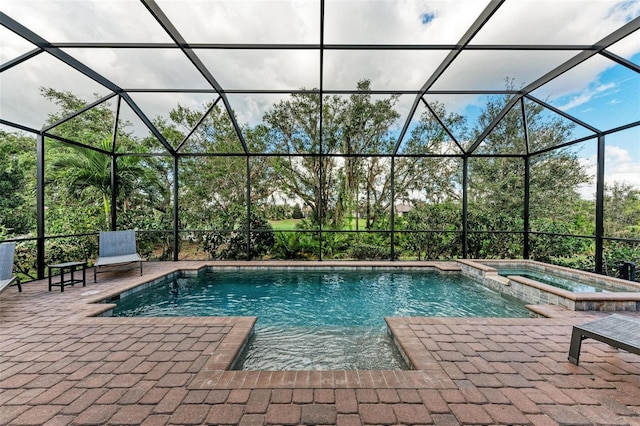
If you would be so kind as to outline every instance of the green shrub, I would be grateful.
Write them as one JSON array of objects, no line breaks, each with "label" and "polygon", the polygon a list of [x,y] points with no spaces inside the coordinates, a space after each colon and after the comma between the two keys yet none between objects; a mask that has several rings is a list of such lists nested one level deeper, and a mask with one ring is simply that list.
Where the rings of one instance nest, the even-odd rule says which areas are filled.
[{"label": "green shrub", "polygon": [[272,227],[265,218],[252,213],[250,227],[253,230],[259,230],[259,232],[249,232],[249,250],[247,253],[247,234],[245,229],[238,229],[228,232],[218,231],[208,232],[204,234],[202,239],[203,249],[214,259],[252,259],[261,257],[270,251],[276,242]]},{"label": "green shrub", "polygon": [[293,206],[293,209],[291,217],[293,219],[301,219],[304,217],[301,209],[298,203]]},{"label": "green shrub", "polygon": [[309,259],[315,257],[313,253],[314,253],[315,244],[312,243],[307,233],[285,232],[277,232],[275,235],[275,243],[270,253],[272,258],[286,260],[296,260]]},{"label": "green shrub", "polygon": [[358,260],[386,260],[390,259],[390,253],[388,249],[379,245],[367,244],[354,244],[350,251],[351,257]]}]

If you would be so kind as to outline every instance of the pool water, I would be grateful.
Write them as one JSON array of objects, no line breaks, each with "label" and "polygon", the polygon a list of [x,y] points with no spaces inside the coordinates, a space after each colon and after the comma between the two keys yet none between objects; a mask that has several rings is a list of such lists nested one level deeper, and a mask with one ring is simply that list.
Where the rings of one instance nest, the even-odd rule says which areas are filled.
[{"label": "pool water", "polygon": [[236,363],[236,369],[249,370],[318,370],[405,370],[409,368],[398,349],[384,328],[376,326],[362,327],[323,326],[307,327],[289,327],[257,325],[255,333],[250,341],[247,349]]},{"label": "pool water", "polygon": [[523,303],[513,298],[502,296],[461,275],[446,275],[428,271],[373,270],[262,270],[209,271],[196,277],[168,280],[118,300],[113,316],[258,316],[255,332],[239,368],[252,370],[402,369],[407,367],[387,333],[384,316],[528,317],[528,312]]},{"label": "pool water", "polygon": [[498,274],[504,276],[515,275],[527,278],[546,284],[573,292],[587,292],[591,293],[596,292],[603,292],[618,291],[615,289],[593,284],[587,284],[548,273],[526,269],[499,269]]}]

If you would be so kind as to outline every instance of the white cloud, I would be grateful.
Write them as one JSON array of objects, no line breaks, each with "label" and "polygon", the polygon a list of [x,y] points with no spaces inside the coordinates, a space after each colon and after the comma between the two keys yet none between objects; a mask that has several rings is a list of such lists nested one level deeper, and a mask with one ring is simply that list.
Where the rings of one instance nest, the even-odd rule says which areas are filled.
[{"label": "white cloud", "polygon": [[616,87],[615,83],[609,83],[607,84],[599,84],[594,87],[590,87],[578,94],[573,96],[566,104],[558,106],[559,110],[566,111],[586,103],[592,100],[597,95],[607,91]]},{"label": "white cloud", "polygon": [[146,10],[140,1],[132,0],[2,0],[2,11],[10,17],[34,32],[51,42],[67,42],[71,41],[82,42],[104,41],[119,42],[171,42],[170,38],[162,28]]},{"label": "white cloud", "polygon": [[[325,0],[325,43],[392,43],[456,44],[486,5],[487,1],[405,0]],[[216,0],[157,0],[159,4],[188,42],[199,43],[320,43],[320,2],[316,0]],[[640,14],[640,1],[596,1],[519,0],[505,2],[471,43],[578,44],[593,43]],[[79,41],[168,42],[168,36],[137,0],[2,0],[2,11],[52,42]],[[304,50],[273,50],[261,52],[246,50],[198,50],[198,54],[224,88],[261,89],[297,89],[301,87],[319,87],[319,52]],[[323,87],[352,90],[359,79],[371,78],[373,89],[419,89],[449,51],[389,51],[325,50]],[[133,49],[99,50],[75,49],[69,51],[123,88],[210,88],[179,50],[165,51],[158,49],[141,52]],[[516,85],[529,83],[571,56],[575,52],[557,51],[538,54],[532,51],[495,53],[477,51],[461,54],[435,86],[447,89],[501,89],[506,76],[514,78]],[[95,89],[85,78],[74,79],[55,68],[33,71],[28,62],[0,75],[2,117],[38,128],[51,106],[38,99],[38,87],[45,85],[64,90],[70,89],[90,99]],[[569,96],[564,108],[580,105],[614,87],[597,84],[598,76],[613,64],[605,58],[597,57],[577,68],[570,78],[558,79],[541,90],[541,98]],[[238,115],[246,122],[258,122],[267,106],[265,99],[247,99],[233,103]],[[34,47],[1,27],[3,59],[8,60]],[[459,113],[467,106],[478,102],[479,96],[440,98]],[[628,57],[640,51],[640,43],[626,41],[615,46],[615,53]],[[399,107],[403,114],[413,102],[413,96],[402,96]],[[435,17],[423,23],[424,14]]]},{"label": "white cloud", "polygon": [[[628,150],[622,147],[613,145],[606,145],[605,150],[605,185],[611,185],[615,182],[631,185],[635,188],[640,189],[640,159],[634,158]],[[594,199],[596,189],[597,157],[594,155],[588,158],[581,158],[580,161],[586,172],[593,177],[593,183],[581,186],[579,190],[581,197],[585,199]]]},{"label": "white cloud", "polygon": [[89,101],[94,101],[94,92],[100,96],[108,95],[109,91],[78,72],[66,66],[54,58],[46,54],[41,54],[18,66],[10,69],[0,74],[0,115],[3,119],[34,128],[39,130],[46,122],[48,114],[56,111],[57,107],[42,97],[40,93],[40,87],[51,87],[61,91],[69,91]]},{"label": "white cloud", "polygon": [[640,161],[634,160],[634,159],[629,151],[623,148],[616,146],[607,146],[605,149],[606,162],[605,173],[605,180],[607,183],[618,182],[629,184],[639,189],[640,189]]},{"label": "white cloud", "polygon": [[[350,1],[340,0],[327,0],[325,10],[325,43],[364,43],[455,44],[484,8],[487,3],[475,0],[454,1],[398,0]],[[436,18],[427,23],[423,23],[424,13],[434,14]]]},{"label": "white cloud", "polygon": [[319,43],[320,3],[315,0],[275,1],[253,0],[218,0],[214,1],[172,0],[159,0],[158,4],[187,41],[194,43]]},{"label": "white cloud", "polygon": [[491,19],[487,26],[480,31],[474,42],[480,44],[500,43],[505,44],[591,44],[595,43],[632,19],[640,15],[640,2],[634,1],[617,1],[533,0],[506,1]]}]

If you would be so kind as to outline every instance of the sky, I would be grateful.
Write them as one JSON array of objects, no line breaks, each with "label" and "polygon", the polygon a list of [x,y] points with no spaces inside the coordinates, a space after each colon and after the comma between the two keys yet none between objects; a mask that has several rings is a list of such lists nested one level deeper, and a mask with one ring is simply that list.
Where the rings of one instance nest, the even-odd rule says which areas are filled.
[{"label": "sky", "polygon": [[[456,44],[488,3],[484,0],[325,0],[324,44]],[[316,0],[156,0],[159,6],[189,43],[271,43],[320,44],[320,2]],[[640,1],[589,0],[507,0],[471,41],[471,45],[512,44],[591,45],[629,21],[640,16]],[[0,0],[0,10],[51,42],[135,42],[166,43],[172,41],[138,0]],[[531,94],[603,131],[640,119],[640,80],[638,74],[601,56],[593,57]],[[318,50],[215,50],[199,49],[195,52],[221,86],[227,89],[292,89],[320,87],[320,56]],[[328,90],[354,90],[359,79],[368,78],[374,90],[410,90],[420,88],[449,52],[445,50],[362,51],[326,49],[323,54],[322,87]],[[0,74],[0,116],[4,119],[38,129],[55,108],[39,95],[40,86],[72,91],[86,99],[108,95],[109,91],[46,54],[41,54]],[[101,49],[65,48],[67,52],[123,88],[209,89],[209,84],[178,49]],[[474,50],[462,52],[433,85],[432,90],[503,90],[506,78],[512,78],[515,87],[524,87],[579,52],[573,51]],[[607,137],[607,182],[623,181],[640,188],[640,130],[630,130]],[[217,98],[212,94],[133,94],[133,98],[150,117],[165,115],[178,104],[198,109]],[[265,112],[284,95],[227,95],[241,123],[256,124]],[[445,104],[448,110],[474,118],[483,96],[429,96]],[[0,26],[0,62],[9,61],[34,47]],[[640,65],[640,30],[608,49],[613,53]],[[397,126],[404,124],[415,95],[402,95],[396,107],[401,117]],[[595,163],[595,142],[582,144],[580,155],[584,164],[591,168]],[[584,186],[583,197],[591,198],[593,186]]]}]

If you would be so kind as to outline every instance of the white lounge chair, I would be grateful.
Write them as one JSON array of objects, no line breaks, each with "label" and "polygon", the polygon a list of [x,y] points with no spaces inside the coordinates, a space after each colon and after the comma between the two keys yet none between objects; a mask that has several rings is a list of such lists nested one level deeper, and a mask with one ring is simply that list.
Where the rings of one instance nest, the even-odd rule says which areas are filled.
[{"label": "white lounge chair", "polygon": [[[0,243],[0,293],[16,281],[16,277],[12,274],[15,249],[15,242]],[[22,290],[21,285],[18,279],[17,284],[20,293]]]},{"label": "white lounge chair", "polygon": [[[137,252],[135,231],[131,230],[125,230],[121,231],[114,231],[100,232],[99,239],[99,256],[95,263],[94,274],[94,282],[97,282],[97,273],[108,272],[118,270],[124,270],[137,268],[139,264],[140,275],[143,275],[142,259]],[[104,270],[98,271],[98,268],[109,267],[114,265],[115,269]]]}]

